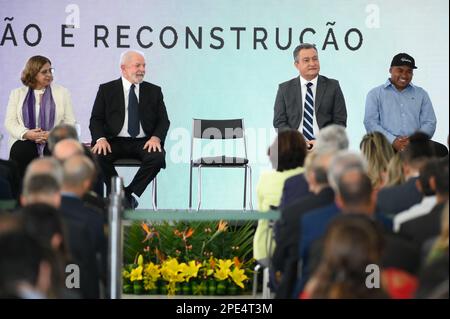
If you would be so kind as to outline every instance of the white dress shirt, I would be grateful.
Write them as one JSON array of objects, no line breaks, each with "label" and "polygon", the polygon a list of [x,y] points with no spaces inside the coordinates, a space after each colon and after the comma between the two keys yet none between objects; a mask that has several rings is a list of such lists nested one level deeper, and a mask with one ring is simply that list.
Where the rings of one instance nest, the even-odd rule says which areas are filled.
[{"label": "white dress shirt", "polygon": [[[121,130],[118,135],[120,137],[131,137],[129,133],[128,132],[128,112],[129,94],[132,83],[123,77],[121,77],[124,91],[125,103],[125,113],[124,122]],[[140,123],[139,127],[140,127],[139,133],[136,138],[141,138],[146,136],[142,128],[142,124]],[[134,89],[139,103],[139,90],[140,86],[139,84],[135,84],[135,88]]]},{"label": "white dress shirt", "polygon": [[394,222],[394,231],[397,232],[400,230],[401,224],[424,215],[428,214],[433,208],[436,204],[437,200],[436,196],[425,196],[421,202],[412,206],[408,209],[395,215],[393,222]]}]

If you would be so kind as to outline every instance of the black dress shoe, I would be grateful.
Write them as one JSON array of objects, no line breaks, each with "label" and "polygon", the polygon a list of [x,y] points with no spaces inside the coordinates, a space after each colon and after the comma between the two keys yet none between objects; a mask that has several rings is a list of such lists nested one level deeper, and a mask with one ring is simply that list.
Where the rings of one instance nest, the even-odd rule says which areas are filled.
[{"label": "black dress shoe", "polygon": [[130,194],[129,196],[125,196],[125,198],[124,205],[125,209],[133,209],[133,210],[137,208],[138,206],[138,202],[134,196]]}]

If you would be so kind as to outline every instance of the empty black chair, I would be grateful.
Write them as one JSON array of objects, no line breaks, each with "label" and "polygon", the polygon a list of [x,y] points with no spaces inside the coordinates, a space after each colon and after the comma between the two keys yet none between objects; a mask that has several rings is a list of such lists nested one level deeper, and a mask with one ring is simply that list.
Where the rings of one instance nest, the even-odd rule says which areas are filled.
[{"label": "empty black chair", "polygon": [[[247,169],[249,172],[250,191],[249,202],[250,209],[253,210],[252,203],[252,194],[251,190],[252,180],[251,168],[247,156],[246,142],[243,119],[216,120],[198,119],[193,119],[193,129],[191,141],[190,170],[189,206],[192,210],[192,173],[194,167],[198,168],[198,203],[197,210],[199,210],[201,205],[201,187],[202,183],[201,168],[243,168],[245,172],[244,175],[244,192],[243,209],[246,210],[247,188]],[[224,140],[229,139],[241,139],[244,147],[244,155],[241,157],[229,157],[224,155],[220,155],[211,157],[201,157],[193,160],[194,148],[194,139]]]}]

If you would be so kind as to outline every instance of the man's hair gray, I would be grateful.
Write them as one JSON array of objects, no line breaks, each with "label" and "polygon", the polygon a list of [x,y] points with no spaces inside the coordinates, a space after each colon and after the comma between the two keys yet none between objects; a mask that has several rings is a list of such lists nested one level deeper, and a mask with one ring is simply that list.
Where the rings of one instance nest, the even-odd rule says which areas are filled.
[{"label": "man's hair gray", "polygon": [[78,155],[68,159],[64,161],[63,166],[64,173],[63,184],[64,186],[75,187],[79,187],[82,183],[88,179],[92,181],[95,173],[95,166],[89,158],[84,155]]},{"label": "man's hair gray", "polygon": [[315,49],[317,53],[317,49],[315,45],[314,44],[306,43],[302,43],[295,48],[293,52],[294,61],[297,62],[298,62],[298,55],[301,50],[306,49]]},{"label": "man's hair gray", "polygon": [[56,126],[50,131],[48,139],[48,147],[51,153],[52,151],[53,153],[54,146],[60,141],[64,139],[70,138],[71,139],[78,140],[78,134],[75,127],[71,125],[67,124],[61,124]]},{"label": "man's hair gray", "polygon": [[337,124],[332,124],[321,129],[317,136],[316,142],[314,146],[314,151],[320,153],[335,152],[343,150],[347,150],[349,146],[349,142],[345,127]]},{"label": "man's hair gray", "polygon": [[143,52],[136,50],[128,50],[121,53],[119,63],[119,67],[125,64],[127,64],[126,63],[130,57],[132,53],[135,53],[141,55],[144,59],[145,61],[145,56]]},{"label": "man's hair gray", "polygon": [[26,169],[23,181],[26,183],[28,179],[36,175],[45,174],[53,176],[60,186],[62,185],[63,177],[63,170],[61,165],[59,161],[52,157],[47,156],[45,157],[36,159],[31,162]]},{"label": "man's hair gray", "polygon": [[52,195],[60,192],[60,185],[53,175],[47,174],[38,174],[32,176],[25,180],[23,186],[22,195],[26,197],[39,194],[46,195]]},{"label": "man's hair gray", "polygon": [[328,175],[328,180],[330,185],[337,194],[338,192],[338,182],[340,178],[347,170],[352,169],[357,169],[363,171],[361,172],[367,173],[367,164],[364,158],[358,153],[348,151],[340,151],[335,155],[331,161],[329,168]]}]

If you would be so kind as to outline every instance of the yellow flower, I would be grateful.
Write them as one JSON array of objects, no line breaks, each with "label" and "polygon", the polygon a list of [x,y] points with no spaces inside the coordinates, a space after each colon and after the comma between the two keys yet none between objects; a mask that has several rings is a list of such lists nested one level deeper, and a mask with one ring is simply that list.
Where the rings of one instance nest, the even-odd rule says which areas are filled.
[{"label": "yellow flower", "polygon": [[196,261],[190,261],[188,264],[188,265],[184,263],[180,264],[181,271],[185,278],[185,281],[188,282],[191,278],[196,277],[197,277],[199,269],[200,269],[201,265],[199,262],[197,265]]},{"label": "yellow flower", "polygon": [[164,279],[170,282],[181,282],[184,280],[183,275],[184,274],[178,273],[182,270],[176,258],[171,258],[166,261],[165,261],[161,267],[161,274]]},{"label": "yellow flower", "polygon": [[130,278],[130,274],[127,270],[123,270],[122,274],[123,278],[127,279]]},{"label": "yellow flower", "polygon": [[143,266],[143,256],[140,254],[138,257],[138,262],[136,263],[140,266]]},{"label": "yellow flower", "polygon": [[132,282],[136,280],[142,280],[143,277],[142,276],[143,267],[141,266],[139,266],[131,271],[130,277],[130,281]]},{"label": "yellow flower", "polygon": [[232,261],[228,259],[226,260],[219,259],[219,263],[218,268],[214,274],[214,277],[220,280],[224,280],[227,279],[231,272],[230,268],[233,263]]},{"label": "yellow flower", "polygon": [[152,263],[147,264],[144,270],[144,277],[148,278],[152,281],[154,281],[158,280],[159,277],[160,279],[160,270],[159,265],[156,265],[151,262]]},{"label": "yellow flower", "polygon": [[237,267],[235,267],[231,273],[230,276],[231,278],[239,287],[244,288],[244,286],[243,281],[248,279],[244,272],[246,271],[240,269]]},{"label": "yellow flower", "polygon": [[157,287],[154,281],[149,280],[145,280],[144,278],[144,289],[148,291],[149,290],[155,289]]},{"label": "yellow flower", "polygon": [[228,278],[228,276],[230,273],[231,272],[230,269],[217,269],[215,273],[214,272],[214,277],[218,279],[219,280],[224,280]]},{"label": "yellow flower", "polygon": [[232,261],[229,259],[225,260],[219,259],[219,268],[228,269],[233,265],[233,261]]},{"label": "yellow flower", "polygon": [[144,271],[144,289],[148,291],[149,290],[156,289],[156,282],[160,277],[160,272],[159,265],[156,265],[151,262],[145,266]]}]

